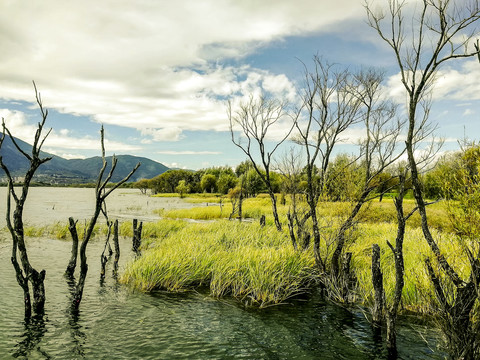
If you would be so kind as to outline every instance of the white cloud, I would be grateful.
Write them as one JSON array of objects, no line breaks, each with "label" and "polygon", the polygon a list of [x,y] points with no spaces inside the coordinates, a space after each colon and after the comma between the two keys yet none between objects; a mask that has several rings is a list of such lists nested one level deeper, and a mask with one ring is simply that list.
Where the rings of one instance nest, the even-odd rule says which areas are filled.
[{"label": "white cloud", "polygon": [[65,153],[56,149],[52,148],[45,148],[44,151],[51,154],[59,156],[65,159],[84,159],[87,157],[82,154],[79,154]]},{"label": "white cloud", "polygon": [[[480,100],[480,83],[478,80],[480,77],[480,67],[477,59],[464,61],[459,68],[446,67],[439,70],[436,75],[432,90],[432,99],[437,101],[442,100],[453,100],[466,102],[456,106],[466,106],[471,105],[471,101],[476,101]],[[401,80],[400,72],[387,78],[387,91],[391,98],[399,103],[404,104],[406,99],[406,92]]]},{"label": "white cloud", "polygon": [[[58,131],[52,129],[46,138],[44,150],[53,154],[59,154],[62,152],[57,149],[93,150],[100,150],[100,139],[88,137],[76,137],[70,136],[70,131],[66,129],[61,129]],[[37,125],[28,124],[25,113],[18,111],[14,111],[7,109],[0,109],[0,117],[5,118],[5,123],[12,135],[32,145],[34,139],[34,135],[37,129]],[[104,141],[106,150],[110,152],[119,151],[124,152],[140,150],[140,146],[134,146],[115,141],[108,140],[108,138]],[[45,127],[44,134],[46,136],[49,129]],[[76,155],[74,157],[80,157]]]},{"label": "white cloud", "polygon": [[294,93],[293,86],[284,75],[277,75],[247,67],[235,68],[220,65],[224,59],[231,57],[243,57],[269,42],[291,36],[331,30],[336,23],[345,19],[363,16],[361,5],[355,0],[339,0],[331,4],[314,0],[245,2],[208,0],[202,1],[183,0],[171,2],[141,0],[135,2],[120,0],[68,2],[57,0],[46,0],[26,6],[20,2],[7,2],[0,13],[2,56],[0,60],[0,96],[5,99],[32,101],[31,79],[35,79],[42,93],[45,106],[70,114],[91,116],[99,122],[138,129],[149,136],[151,141],[177,140],[180,136],[179,130],[226,130],[225,107],[222,98],[234,94],[238,96],[263,86],[267,90],[291,97]]}]

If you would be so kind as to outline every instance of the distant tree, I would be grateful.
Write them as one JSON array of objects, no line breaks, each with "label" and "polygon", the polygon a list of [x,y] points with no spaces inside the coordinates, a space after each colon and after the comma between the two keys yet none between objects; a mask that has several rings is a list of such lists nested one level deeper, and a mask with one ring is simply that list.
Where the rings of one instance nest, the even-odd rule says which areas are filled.
[{"label": "distant tree", "polygon": [[189,192],[189,186],[187,185],[185,180],[180,180],[176,188],[177,193],[179,193],[181,199],[182,198],[183,198],[185,194]]},{"label": "distant tree", "polygon": [[352,201],[359,197],[364,176],[362,167],[358,164],[355,157],[344,154],[338,154],[335,158],[329,165],[327,169],[328,175],[325,182],[325,195],[328,200],[335,201]]},{"label": "distant tree", "polygon": [[134,187],[140,190],[142,194],[146,194],[148,189],[150,188],[150,181],[146,179],[142,179],[134,183]]},{"label": "distant tree", "polygon": [[246,197],[251,197],[255,196],[259,193],[261,192],[264,187],[264,182],[263,182],[261,177],[257,172],[256,170],[252,168],[246,174],[242,175],[244,179],[244,185],[245,193]]},{"label": "distant tree", "polygon": [[248,172],[249,170],[253,168],[253,163],[249,160],[244,160],[246,161],[242,161],[235,169],[235,174],[239,177],[244,174]]},{"label": "distant tree", "polygon": [[204,192],[213,193],[216,191],[217,187],[217,181],[215,175],[211,174],[204,174],[201,179],[201,187]]},{"label": "distant tree", "polygon": [[218,191],[222,194],[226,194],[230,191],[228,190],[235,188],[237,184],[238,180],[238,179],[235,175],[227,173],[222,173],[219,177],[217,181],[217,183]]},{"label": "distant tree", "polygon": [[187,184],[192,184],[194,181],[194,172],[186,170],[180,169],[175,170],[170,170],[150,180],[154,193],[176,193],[176,188],[180,180],[185,180]]}]

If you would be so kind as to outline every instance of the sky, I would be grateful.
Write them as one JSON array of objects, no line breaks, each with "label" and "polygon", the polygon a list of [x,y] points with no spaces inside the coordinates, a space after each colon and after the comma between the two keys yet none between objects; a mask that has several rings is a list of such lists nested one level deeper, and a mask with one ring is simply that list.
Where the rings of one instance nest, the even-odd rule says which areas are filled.
[{"label": "sky", "polygon": [[[351,67],[374,66],[384,70],[387,76],[385,84],[388,95],[402,104],[403,100],[393,53],[366,23],[366,13],[361,0],[320,1],[316,0],[138,0],[28,1],[2,0],[0,7],[0,114],[13,134],[31,144],[39,117],[32,80],[37,84],[44,106],[50,111],[46,126],[52,129],[42,150],[67,158],[82,158],[100,155],[99,130],[105,126],[105,145],[107,154],[127,154],[146,157],[171,167],[197,170],[213,166],[235,166],[247,157],[231,142],[226,106],[227,100],[237,101],[263,89],[291,99],[297,99],[304,63],[308,66],[316,53],[329,61]],[[477,141],[480,136],[480,65],[476,59],[469,59],[441,68],[436,85],[431,120],[438,125],[437,135],[445,138],[444,151],[456,148],[458,139],[466,135]]]}]

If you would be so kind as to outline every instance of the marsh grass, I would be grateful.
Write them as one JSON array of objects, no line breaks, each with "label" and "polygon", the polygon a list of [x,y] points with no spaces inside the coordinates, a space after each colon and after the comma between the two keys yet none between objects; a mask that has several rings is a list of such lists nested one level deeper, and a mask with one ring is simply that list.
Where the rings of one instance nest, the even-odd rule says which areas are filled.
[{"label": "marsh grass", "polygon": [[[185,199],[188,201],[200,203],[208,202],[209,206],[201,206],[188,209],[175,209],[169,210],[161,209],[154,211],[164,218],[173,219],[183,219],[206,220],[224,219],[228,218],[232,210],[232,206],[229,200],[224,198],[220,207],[219,201],[220,197],[209,194],[197,194]],[[358,221],[362,223],[378,224],[385,223],[396,223],[396,213],[392,198],[385,197],[382,202],[376,201],[371,202],[361,210],[358,216]],[[258,219],[265,214],[267,223],[273,223],[273,219],[271,215],[271,204],[270,199],[262,194],[256,197],[245,199],[243,203],[243,218]],[[446,205],[440,202],[427,207],[427,213],[429,218],[430,226],[435,229],[445,232],[452,232],[453,228],[447,217]],[[347,202],[320,202],[317,207],[318,217],[328,219],[339,219],[346,218],[353,205]],[[420,215],[416,213],[410,219],[406,226],[413,228],[419,228],[421,225]],[[279,215],[285,219],[289,206],[289,202],[288,197],[285,205],[278,204],[278,209]],[[414,200],[405,200],[405,212],[411,211],[415,206]]]},{"label": "marsh grass", "polygon": [[[62,240],[70,240],[70,233],[68,229],[68,223],[57,222],[49,225],[37,226],[25,225],[24,230],[25,236],[30,237],[38,237],[51,236],[57,239]],[[93,235],[95,236],[105,232],[106,235],[107,229],[105,225],[95,225]],[[82,235],[85,229],[85,224],[77,223],[77,230],[78,234]],[[8,231],[5,227],[4,231]]]},{"label": "marsh grass", "polygon": [[121,281],[143,291],[162,289],[170,291],[183,291],[202,286],[208,286],[213,297],[229,295],[249,304],[255,304],[261,307],[281,303],[290,298],[307,290],[310,282],[314,280],[315,276],[313,257],[308,252],[298,253],[291,247],[288,239],[270,226],[262,228],[258,224],[221,221],[207,224],[166,221],[157,223],[160,227],[165,226],[169,228],[163,237],[151,243],[140,258],[128,265]]},{"label": "marsh grass", "polygon": [[[353,252],[352,265],[358,280],[358,287],[359,297],[365,305],[372,304],[373,287],[371,277],[371,263],[372,245],[377,242],[381,249],[381,263],[387,300],[389,303],[394,292],[395,280],[394,257],[386,242],[387,240],[395,245],[396,228],[395,224],[385,223],[381,224],[360,224],[357,228],[359,240],[350,245],[349,250]],[[405,280],[402,297],[402,308],[406,310],[422,314],[434,314],[437,308],[437,303],[425,265],[425,258],[431,258],[432,264],[436,264],[420,228],[408,228],[405,235],[404,246]],[[467,277],[468,268],[467,259],[453,234],[432,230],[432,232],[444,254],[448,254],[448,260],[462,276]]]}]

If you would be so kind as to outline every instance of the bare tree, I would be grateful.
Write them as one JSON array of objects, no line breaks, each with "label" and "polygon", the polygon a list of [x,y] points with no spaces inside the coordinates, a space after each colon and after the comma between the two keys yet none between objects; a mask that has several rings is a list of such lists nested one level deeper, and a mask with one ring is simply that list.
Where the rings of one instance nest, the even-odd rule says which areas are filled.
[{"label": "bare tree", "polygon": [[469,45],[478,33],[477,23],[480,18],[480,5],[478,0],[423,0],[414,13],[412,21],[405,22],[404,12],[406,5],[405,1],[389,0],[387,11],[374,11],[372,3],[365,3],[369,24],[392,49],[400,72],[401,80],[407,95],[407,106],[408,128],[406,146],[415,200],[421,217],[423,234],[441,270],[455,287],[456,295],[450,304],[444,294],[439,275],[435,272],[430,262],[426,263],[439,303],[455,320],[448,325],[453,328],[445,334],[453,333],[461,335],[455,342],[450,342],[450,350],[455,358],[474,359],[476,350],[471,346],[472,340],[476,335],[472,328],[470,313],[477,298],[477,285],[480,280],[480,267],[478,258],[469,256],[471,272],[468,280],[464,280],[443,255],[429,228],[425,202],[419,177],[418,162],[415,152],[416,137],[425,125],[424,119],[428,117],[429,106],[422,108],[422,102],[435,81],[435,77],[441,65],[458,59],[479,56],[478,42],[475,50],[470,49]]},{"label": "bare tree", "polygon": [[349,93],[360,102],[360,119],[364,126],[365,136],[360,145],[360,154],[358,158],[361,162],[359,170],[363,171],[363,180],[360,185],[360,192],[351,210],[346,219],[340,227],[335,240],[336,246],[331,259],[331,265],[333,276],[338,277],[340,270],[340,258],[345,246],[346,233],[355,223],[355,219],[363,206],[380,194],[372,194],[382,180],[381,174],[400,158],[405,150],[399,148],[398,139],[405,123],[396,119],[396,107],[391,101],[386,100],[381,88],[384,77],[384,73],[371,67],[360,71],[353,75],[353,80],[349,84]]},{"label": "bare tree", "polygon": [[301,153],[292,147],[279,161],[276,167],[282,176],[284,190],[290,197],[289,209],[287,215],[289,232],[292,244],[295,249],[299,247],[304,250],[308,248],[310,244],[310,232],[307,228],[306,223],[310,216],[311,212],[307,205],[305,207],[303,192],[300,187],[303,167],[303,162]]},{"label": "bare tree", "polygon": [[[23,212],[30,185],[34,175],[39,166],[52,159],[49,157],[41,158],[41,148],[50,131],[45,135],[42,134],[48,114],[48,110],[43,108],[41,97],[33,81],[36,97],[36,101],[40,109],[42,120],[38,123],[35,135],[31,154],[29,154],[22,149],[17,142],[6,125],[2,117],[2,126],[3,130],[0,142],[0,149],[3,145],[7,135],[10,139],[15,147],[29,162],[29,168],[25,174],[20,194],[14,187],[14,181],[12,175],[4,162],[2,157],[0,157],[0,166],[6,174],[8,182],[8,190],[6,216],[6,223],[13,240],[11,260],[16,273],[16,278],[24,293],[25,315],[26,319],[31,316],[31,297],[29,287],[29,282],[31,283],[33,295],[33,309],[35,313],[40,314],[44,313],[45,295],[44,281],[46,273],[45,270],[37,271],[31,264],[29,260],[24,235]],[[13,222],[12,224],[12,210],[11,201],[12,197],[14,201]],[[20,259],[20,264],[18,261],[18,256]]]},{"label": "bare tree", "polygon": [[302,103],[297,113],[295,125],[298,133],[294,141],[304,149],[306,165],[304,169],[307,179],[306,200],[309,207],[313,233],[313,245],[316,262],[322,272],[326,270],[325,260],[321,257],[320,248],[321,238],[316,210],[318,203],[325,185],[328,167],[334,147],[342,140],[341,136],[351,125],[356,123],[360,120],[359,113],[360,102],[348,92],[349,73],[345,70],[339,70],[333,65],[328,63],[318,56],[314,56],[314,71],[309,71],[305,65]]},{"label": "bare tree", "polygon": [[[279,147],[289,136],[294,127],[293,123],[280,140],[275,142],[271,151],[268,151],[268,136],[274,126],[279,125],[281,121],[287,117],[287,107],[285,102],[263,96],[256,98],[252,95],[249,100],[240,104],[235,108],[230,100],[228,104],[227,111],[229,122],[232,142],[246,154],[252,163],[255,170],[260,177],[267,188],[272,204],[272,208],[275,225],[280,232],[282,228],[277,211],[277,202],[271,178],[271,172],[272,158],[275,152]],[[235,127],[239,127],[242,134],[247,142],[242,143],[242,138],[235,139]]]},{"label": "bare tree", "polygon": [[[102,211],[105,211],[105,200],[112,192],[124,183],[129,180],[140,165],[140,163],[137,164],[128,175],[112,187],[107,189],[107,185],[113,176],[117,163],[117,158],[113,155],[112,160],[111,168],[108,174],[104,179],[107,163],[105,156],[104,137],[104,130],[102,125],[101,132],[101,147],[103,164],[97,179],[95,191],[95,196],[96,200],[94,213],[85,229],[80,249],[80,272],[79,279],[75,286],[73,293],[72,306],[73,309],[78,309],[82,298],[86,276],[88,271],[88,267],[86,253],[87,246],[89,241],[93,235],[93,231],[99,216]],[[75,226],[72,226],[73,218],[70,222],[70,231],[73,241],[78,244],[78,235]],[[78,250],[72,247],[72,257],[76,257],[73,253]],[[73,275],[73,271],[69,270],[67,274]]]}]

